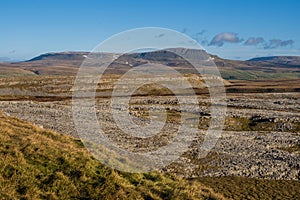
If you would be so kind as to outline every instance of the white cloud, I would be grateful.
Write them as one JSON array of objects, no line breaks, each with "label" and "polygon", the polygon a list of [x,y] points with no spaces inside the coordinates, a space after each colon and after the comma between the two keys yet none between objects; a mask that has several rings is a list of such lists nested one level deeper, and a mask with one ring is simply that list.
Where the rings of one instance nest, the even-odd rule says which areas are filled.
[{"label": "white cloud", "polygon": [[240,38],[239,38],[237,33],[226,32],[222,32],[224,33],[221,33],[215,36],[214,37],[209,44],[211,46],[216,46],[220,47],[224,45],[224,43],[238,43],[242,41],[244,41]]},{"label": "white cloud", "polygon": [[263,43],[265,40],[261,37],[252,37],[248,38],[244,44],[245,45],[249,46],[253,45],[257,45]]}]

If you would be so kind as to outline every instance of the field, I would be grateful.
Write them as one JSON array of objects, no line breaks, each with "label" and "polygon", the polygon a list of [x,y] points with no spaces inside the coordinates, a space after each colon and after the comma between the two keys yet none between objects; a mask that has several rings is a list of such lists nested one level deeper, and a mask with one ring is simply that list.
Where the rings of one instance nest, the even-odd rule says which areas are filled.
[{"label": "field", "polygon": [[[259,66],[253,70],[250,65],[258,61],[247,61],[243,62],[222,60],[216,57],[216,65],[224,67],[219,70],[223,76],[221,80],[225,87],[226,95],[226,114],[222,134],[215,145],[205,157],[201,157],[201,145],[212,118],[211,109],[212,103],[209,97],[208,88],[202,85],[207,77],[189,73],[184,74],[184,78],[191,82],[197,97],[200,112],[187,109],[183,111],[179,109],[179,103],[172,91],[155,84],[149,84],[136,90],[130,99],[129,111],[135,123],[142,126],[150,122],[149,110],[154,110],[157,115],[155,120],[162,121],[163,111],[167,114],[165,126],[159,134],[145,139],[137,139],[124,134],[115,122],[111,112],[124,109],[121,105],[112,107],[110,96],[120,76],[119,66],[127,66],[122,59],[117,61],[112,71],[104,75],[96,87],[96,92],[94,109],[100,126],[106,130],[106,136],[125,150],[146,152],[154,150],[169,143],[175,135],[176,127],[180,126],[181,120],[180,116],[184,114],[192,125],[197,122],[196,127],[200,131],[195,138],[185,138],[191,142],[189,148],[175,161],[162,168],[150,173],[133,174],[111,169],[94,158],[85,148],[81,140],[86,133],[77,130],[74,123],[72,106],[78,102],[88,100],[88,98],[73,98],[75,76],[84,53],[73,55],[66,63],[66,58],[70,54],[47,54],[24,63],[13,63],[0,66],[1,75],[0,80],[0,140],[0,198],[7,199],[95,199],[99,198],[114,199],[299,199],[300,181],[300,87],[298,67],[292,66],[286,67],[259,61]],[[181,60],[176,63],[172,60],[166,60],[158,56],[159,63],[169,62],[180,71],[187,68]],[[132,57],[131,64],[143,62],[149,58],[137,54]],[[265,71],[270,65],[277,70]],[[183,89],[181,95],[190,98]],[[126,83],[137,84],[135,79]],[[104,162],[111,162],[109,155]],[[89,76],[85,85],[89,86]],[[119,95],[116,99],[123,99]]]}]

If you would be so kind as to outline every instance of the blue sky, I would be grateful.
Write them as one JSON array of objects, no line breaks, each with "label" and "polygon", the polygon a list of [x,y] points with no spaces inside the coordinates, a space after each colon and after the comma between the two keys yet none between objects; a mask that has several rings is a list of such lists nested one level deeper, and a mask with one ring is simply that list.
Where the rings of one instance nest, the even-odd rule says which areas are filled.
[{"label": "blue sky", "polygon": [[198,40],[208,52],[227,58],[236,59],[246,59],[259,56],[282,55],[300,55],[300,26],[299,22],[300,16],[300,1],[253,0],[249,1],[225,0],[164,1],[160,0],[142,1],[98,1],[84,0],[80,1],[54,0],[2,0],[0,4],[0,22],[1,26],[0,39],[0,60],[19,60],[28,59],[40,54],[48,52],[73,51],[90,51],[99,43],[112,35],[129,29],[150,26],[168,28],[180,31]]}]

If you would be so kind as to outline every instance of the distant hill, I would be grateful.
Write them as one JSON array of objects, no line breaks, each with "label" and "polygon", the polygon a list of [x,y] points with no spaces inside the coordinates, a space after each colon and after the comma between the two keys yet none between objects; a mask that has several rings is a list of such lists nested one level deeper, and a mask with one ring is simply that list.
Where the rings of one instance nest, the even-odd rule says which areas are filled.
[{"label": "distant hill", "polygon": [[272,56],[270,57],[261,57],[255,58],[248,60],[248,61],[256,63],[259,62],[267,64],[271,64],[284,67],[296,67],[300,68],[300,56]]},{"label": "distant hill", "polygon": [[[261,67],[268,66],[268,64],[273,64],[275,68],[276,66],[293,67],[300,67],[300,56],[282,56],[260,57],[254,58],[245,61],[224,59],[217,56],[206,53],[204,50],[189,49],[181,48],[173,49],[171,50],[179,53],[185,55],[183,54],[188,54],[190,58],[194,55],[195,58],[201,56],[200,60],[209,59],[210,56],[214,60],[218,67],[234,67],[251,66],[255,67],[259,64]],[[151,51],[142,53],[138,53],[126,54],[121,57],[124,62],[134,59],[138,59],[143,60],[146,62],[154,62],[152,61],[161,62],[165,64],[176,62],[182,61],[183,59],[168,50],[160,50],[158,51]],[[63,61],[68,62],[79,62],[76,64],[80,65],[85,58],[89,55],[89,52],[62,52],[58,53],[48,53],[40,55],[29,60],[24,62],[44,61],[42,62],[59,62]],[[18,63],[22,65],[22,62]],[[107,53],[101,53],[104,54],[109,54]]]},{"label": "distant hill", "polygon": [[[189,49],[181,48],[173,49],[171,50],[183,54],[189,54],[189,56],[194,55],[195,57],[200,55],[203,56],[199,59],[207,59],[210,57],[214,60],[218,67],[233,67],[252,66],[254,67],[258,65],[262,67],[272,65],[280,67],[296,67],[300,68],[300,56],[281,56],[259,57],[250,59],[245,61],[224,59],[217,56],[206,53],[204,50]],[[78,62],[78,66],[89,54],[89,52],[61,52],[59,53],[48,53],[40,55],[29,60],[24,62],[42,61],[55,62],[65,61],[68,62]],[[159,61],[167,63],[168,62],[180,61],[179,57],[167,50],[160,50],[158,51],[153,51],[141,53],[135,53],[122,56],[128,59],[140,59],[148,62],[155,61]],[[108,54],[107,52],[102,54]],[[22,65],[22,62],[18,63]]]},{"label": "distant hill", "polygon": [[[245,61],[224,59],[214,55],[207,54],[202,50],[189,49],[181,48],[173,49],[173,51],[184,54],[188,54],[192,57],[196,58],[200,55],[202,60],[209,59],[213,60],[218,67],[221,74],[224,79],[233,80],[246,80],[269,79],[274,79],[278,78],[283,79],[298,79],[300,76],[300,57],[294,56],[279,56],[255,58]],[[89,54],[89,52],[63,52],[59,53],[46,53],[24,62],[6,63],[0,63],[0,75],[5,67],[5,72],[6,76],[14,76],[15,70],[10,73],[6,70],[9,68],[14,69],[20,69],[29,71],[36,75],[76,75],[78,69]],[[126,54],[121,56],[116,60],[114,62],[109,73],[121,73],[129,69],[129,68],[152,62],[166,65],[174,67],[179,71],[185,73],[197,73],[189,64],[186,60],[167,50],[162,50],[158,51],[154,51],[138,53]],[[114,56],[117,54],[107,53],[101,53],[101,62],[110,62],[112,54]]]},{"label": "distant hill", "polygon": [[77,60],[81,61],[85,59],[85,55],[86,56],[90,53],[88,52],[63,52],[59,53],[48,53],[40,55],[31,59],[25,62],[39,61],[42,60],[63,60],[67,61],[74,60],[72,61]]}]

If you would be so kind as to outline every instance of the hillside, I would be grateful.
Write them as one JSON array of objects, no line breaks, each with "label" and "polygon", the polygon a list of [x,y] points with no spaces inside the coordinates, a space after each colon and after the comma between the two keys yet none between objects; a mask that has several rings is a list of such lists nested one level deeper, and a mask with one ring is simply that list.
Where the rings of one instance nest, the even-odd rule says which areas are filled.
[{"label": "hillside", "polygon": [[29,60],[24,62],[30,62],[44,60],[50,60],[57,61],[62,60],[67,61],[74,60],[72,61],[78,60],[80,63],[86,57],[83,57],[89,54],[88,52],[62,52],[60,53],[48,53],[40,55]]},{"label": "hillside", "polygon": [[159,173],[135,174],[121,173],[108,168],[92,158],[79,140],[55,133],[38,127],[12,117],[5,116],[0,113],[0,177],[0,199],[223,199],[222,196],[215,193],[209,188],[198,182],[185,180],[171,176],[163,175]]},{"label": "hillside", "polygon": [[264,62],[264,64],[272,64],[281,66],[298,67],[299,69],[300,65],[300,56],[273,56],[269,57],[262,57],[254,58],[247,61],[259,63],[257,62]]}]

